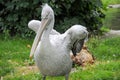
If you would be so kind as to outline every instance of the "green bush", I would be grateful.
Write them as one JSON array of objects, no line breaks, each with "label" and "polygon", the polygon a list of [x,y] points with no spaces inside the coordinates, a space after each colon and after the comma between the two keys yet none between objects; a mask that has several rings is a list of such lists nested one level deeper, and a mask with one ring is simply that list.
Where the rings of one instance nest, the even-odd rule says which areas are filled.
[{"label": "green bush", "polygon": [[[102,25],[102,19],[104,16],[105,15],[101,12],[102,8],[102,5],[101,0],[1,0],[0,3],[0,32],[5,33],[3,32],[7,32],[3,30],[5,30],[9,31],[10,35],[14,36],[15,35],[17,34],[23,37],[30,36],[34,33],[32,31],[28,29],[27,24],[30,20],[34,19],[38,19],[40,20],[41,13],[41,9],[40,5],[42,5],[42,3],[47,3],[54,9],[55,15],[56,20],[55,27],[58,31],[64,32],[67,29],[74,24],[80,24],[86,26],[89,30],[90,31],[99,30]],[[65,25],[64,27],[60,27],[61,25]],[[61,24],[62,23],[64,24]]]}]

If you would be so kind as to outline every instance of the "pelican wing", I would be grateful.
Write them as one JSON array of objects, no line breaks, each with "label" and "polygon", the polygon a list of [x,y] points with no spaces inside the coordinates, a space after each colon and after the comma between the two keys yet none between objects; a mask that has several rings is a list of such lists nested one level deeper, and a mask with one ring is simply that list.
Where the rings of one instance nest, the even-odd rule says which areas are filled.
[{"label": "pelican wing", "polygon": [[88,36],[88,32],[86,28],[83,26],[79,25],[75,25],[73,26],[64,33],[68,33],[67,34],[69,38],[69,42],[68,45],[72,51],[74,56],[81,51],[82,48],[85,40],[86,40]]},{"label": "pelican wing", "polygon": [[[30,22],[29,20],[28,26],[29,28],[37,33],[38,30],[41,25],[41,21],[37,20],[31,20]],[[60,33],[53,29],[52,30],[50,34],[55,35],[59,35]]]},{"label": "pelican wing", "polygon": [[80,52],[82,48],[84,43],[84,39],[77,41],[75,41],[75,43],[73,45],[72,49],[71,49],[74,56],[75,56],[77,55],[75,54]]},{"label": "pelican wing", "polygon": [[28,27],[29,28],[35,32],[37,33],[38,30],[41,25],[41,21],[37,20],[31,20],[30,22],[29,20]]}]

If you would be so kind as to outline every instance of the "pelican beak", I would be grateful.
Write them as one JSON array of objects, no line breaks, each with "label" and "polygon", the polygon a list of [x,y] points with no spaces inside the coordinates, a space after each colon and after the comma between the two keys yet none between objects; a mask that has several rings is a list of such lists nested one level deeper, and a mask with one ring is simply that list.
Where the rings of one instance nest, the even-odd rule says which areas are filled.
[{"label": "pelican beak", "polygon": [[42,34],[44,30],[47,25],[49,19],[45,18],[43,18],[41,22],[41,28],[40,26],[35,37],[31,50],[30,54],[30,58],[32,58],[34,54],[39,43],[41,39]]}]

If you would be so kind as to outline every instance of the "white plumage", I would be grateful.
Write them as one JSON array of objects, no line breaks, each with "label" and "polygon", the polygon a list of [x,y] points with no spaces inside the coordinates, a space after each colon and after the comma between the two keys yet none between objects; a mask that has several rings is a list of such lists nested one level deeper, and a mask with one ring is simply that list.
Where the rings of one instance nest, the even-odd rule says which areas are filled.
[{"label": "white plumage", "polygon": [[[31,30],[35,31],[36,34],[38,30],[41,25],[41,21],[37,20],[31,20],[30,22],[29,20],[28,26]],[[52,30],[50,34],[55,35],[59,35],[60,33],[53,29]]]},{"label": "white plumage", "polygon": [[45,80],[45,77],[48,76],[65,76],[65,79],[68,80],[68,76],[71,70],[72,66],[72,61],[70,57],[70,51],[74,51],[73,52],[74,55],[81,50],[82,47],[85,39],[86,37],[87,39],[88,33],[86,29],[86,28],[80,25],[75,25],[73,26],[69,29],[63,34],[58,33],[57,31],[53,29],[54,25],[54,13],[52,9],[49,5],[45,4],[43,7],[41,15],[42,20],[41,21],[41,22],[37,20],[33,20],[28,23],[29,28],[35,31],[36,32],[36,36],[31,50],[30,57],[34,54],[35,62],[38,67],[39,68],[41,73],[43,76],[43,80]]}]

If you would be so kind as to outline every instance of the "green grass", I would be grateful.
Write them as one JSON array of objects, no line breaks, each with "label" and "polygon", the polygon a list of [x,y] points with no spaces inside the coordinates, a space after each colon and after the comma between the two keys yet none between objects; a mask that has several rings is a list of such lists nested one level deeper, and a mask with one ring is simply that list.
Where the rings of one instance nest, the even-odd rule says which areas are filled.
[{"label": "green grass", "polygon": [[[91,38],[88,42],[87,44],[90,50],[93,54],[95,56],[96,60],[95,64],[86,66],[85,68],[80,67],[76,67],[77,71],[73,73],[70,74],[70,79],[68,80],[119,80],[120,76],[120,56],[120,38],[98,39],[100,38]],[[17,38],[13,38],[5,40],[1,38],[0,41],[0,76],[3,77],[4,80],[41,80],[41,75],[37,69],[38,68],[34,68],[33,70],[34,64],[31,67],[29,64],[30,62],[29,57],[30,47],[28,46],[32,44],[32,40],[26,39]],[[47,80],[64,80],[64,77],[47,77]]]},{"label": "green grass", "polygon": [[25,65],[25,60],[26,62],[29,58],[29,54],[30,48],[26,46],[32,43],[31,42],[31,41],[23,39],[18,38],[8,39],[9,40],[3,39],[1,37],[0,42],[0,76],[4,76],[5,75],[13,70],[15,66]]},{"label": "green grass", "polygon": [[107,5],[114,4],[120,4],[120,0],[102,0],[103,4],[104,5],[109,6]]},{"label": "green grass", "polygon": [[105,6],[105,10],[103,11],[106,16],[104,20],[103,21],[103,26],[105,30],[105,28],[114,29],[120,29],[120,23],[119,25],[120,19],[120,15],[119,17],[120,12],[120,8],[110,8],[106,9],[108,6],[108,5],[113,4],[120,4],[120,0],[102,0],[103,4],[104,8]]},{"label": "green grass", "polygon": [[26,47],[32,43],[28,40],[21,39],[17,38],[19,39],[4,40],[0,40],[0,45],[1,43],[0,49],[0,53],[4,53],[0,55],[1,60],[3,56],[4,58],[2,59],[7,60],[14,60],[22,63],[25,59],[28,59],[28,57],[25,57],[29,55],[29,52],[30,48],[28,47]]},{"label": "green grass", "polygon": [[119,16],[120,12],[120,8],[110,8],[105,11],[104,12],[106,16],[103,22],[103,26],[106,27],[110,28],[111,30],[111,28],[114,29],[120,29],[120,23],[119,25],[120,19],[120,14]]},{"label": "green grass", "polygon": [[93,38],[90,40],[90,44],[88,44],[90,49],[93,54],[94,52],[94,55],[98,58],[96,59],[105,60],[116,60],[120,59],[120,50],[118,48],[120,47],[119,43],[120,45],[119,41],[120,43],[120,38],[111,38],[102,40],[98,40],[98,39]]}]

